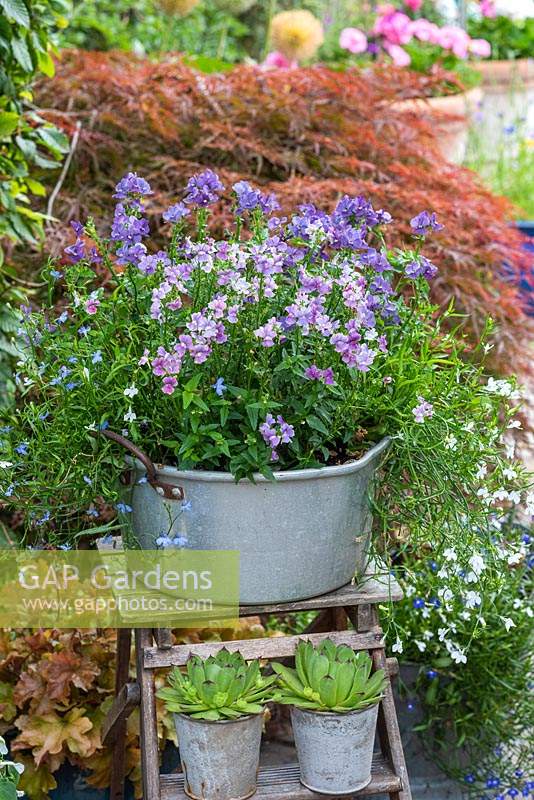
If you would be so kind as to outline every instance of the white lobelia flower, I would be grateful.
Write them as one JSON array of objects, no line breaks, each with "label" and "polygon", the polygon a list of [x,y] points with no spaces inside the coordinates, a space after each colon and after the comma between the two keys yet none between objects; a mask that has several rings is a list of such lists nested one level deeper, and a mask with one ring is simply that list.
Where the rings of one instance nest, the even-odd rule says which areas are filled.
[{"label": "white lobelia flower", "polygon": [[442,589],[444,588],[442,588],[438,590],[438,595],[442,597],[442,598],[445,603],[453,599],[454,595],[452,591],[448,588]]},{"label": "white lobelia flower", "polygon": [[475,591],[470,591],[466,593],[465,600],[465,604],[466,608],[471,609],[475,608],[481,605],[482,601],[481,595]]},{"label": "white lobelia flower", "polygon": [[522,425],[520,421],[516,419],[517,420],[511,420],[507,426],[508,429],[521,429]]},{"label": "white lobelia flower", "polygon": [[454,548],[449,548],[445,549],[443,554],[446,560],[451,561],[456,561],[457,557],[457,556],[456,552]]},{"label": "white lobelia flower", "polygon": [[449,628],[439,628],[438,631],[438,637],[439,641],[444,642],[446,638],[447,633],[449,632]]},{"label": "white lobelia flower", "polygon": [[494,492],[492,496],[494,501],[504,501],[508,499],[509,495],[508,491],[503,487],[500,487],[499,489]]},{"label": "white lobelia flower", "polygon": [[526,617],[533,618],[534,616],[534,611],[530,606],[526,606],[524,609],[524,613],[528,616]]},{"label": "white lobelia flower", "polygon": [[7,469],[13,466],[13,464],[12,462],[4,461],[0,461],[0,469]]},{"label": "white lobelia flower", "polygon": [[403,645],[400,639],[397,637],[396,641],[393,645],[392,648],[392,652],[396,652],[397,653],[402,654],[403,650]]},{"label": "white lobelia flower", "polygon": [[139,391],[135,386],[133,383],[132,386],[129,387],[124,390],[124,395],[127,397],[132,398],[136,396],[139,392]]},{"label": "white lobelia flower", "polygon": [[525,551],[522,549],[516,552],[509,555],[507,559],[507,564],[510,566],[515,566],[519,564],[524,560],[525,556]]},{"label": "white lobelia flower", "polygon": [[529,492],[526,496],[525,501],[526,507],[525,505],[525,510],[528,515],[534,516],[534,492]]},{"label": "white lobelia flower", "polygon": [[519,504],[521,501],[521,496],[519,491],[515,490],[511,491],[509,491],[508,496],[509,501],[514,504]]},{"label": "white lobelia flower", "polygon": [[513,442],[506,442],[505,445],[505,449],[506,457],[509,459],[514,459],[515,457],[515,450],[516,446],[515,442],[511,441]]},{"label": "white lobelia flower", "polygon": [[480,480],[481,480],[486,476],[488,471],[487,464],[483,462],[480,462],[477,466],[477,472],[475,477]]},{"label": "white lobelia flower", "polygon": [[446,437],[445,441],[445,445],[446,449],[453,450],[453,451],[457,449],[457,445],[458,441],[454,435],[450,434]]},{"label": "white lobelia flower", "polygon": [[452,647],[449,651],[450,656],[456,664],[467,663],[467,658],[463,650],[459,649],[452,649]]},{"label": "white lobelia flower", "polygon": [[136,420],[137,419],[137,415],[133,411],[131,406],[130,406],[127,413],[123,416],[124,421],[128,422],[132,422]]},{"label": "white lobelia flower", "polygon": [[511,618],[507,618],[501,617],[502,622],[508,632],[512,627],[516,627],[515,623]]},{"label": "white lobelia flower", "polygon": [[425,651],[427,646],[426,643],[418,640],[414,640],[415,645],[416,645],[420,652],[424,652]]},{"label": "white lobelia flower", "polygon": [[469,620],[471,615],[470,614],[468,611],[462,611],[459,615],[461,619],[467,621]]},{"label": "white lobelia flower", "polygon": [[485,562],[483,558],[480,554],[475,554],[469,558],[469,564],[472,570],[476,575],[480,575],[486,567]]},{"label": "white lobelia flower", "polygon": [[510,480],[514,480],[517,476],[517,471],[509,467],[505,467],[507,468],[503,469],[503,476]]},{"label": "white lobelia flower", "polygon": [[429,630],[425,630],[423,633],[423,638],[428,641],[434,637],[434,635],[433,631]]}]

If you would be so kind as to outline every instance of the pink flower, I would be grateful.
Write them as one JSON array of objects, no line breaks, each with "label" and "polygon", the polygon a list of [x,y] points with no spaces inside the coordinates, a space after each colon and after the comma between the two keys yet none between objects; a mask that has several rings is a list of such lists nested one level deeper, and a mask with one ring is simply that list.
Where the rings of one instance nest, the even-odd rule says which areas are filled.
[{"label": "pink flower", "polygon": [[98,308],[100,304],[100,299],[89,297],[85,304],[85,309],[88,314],[93,315],[97,313]]},{"label": "pink flower", "polygon": [[365,33],[357,28],[349,27],[342,30],[340,36],[339,41],[340,47],[345,49],[354,54],[362,53],[366,51],[368,43]]},{"label": "pink flower", "polygon": [[384,48],[391,58],[396,66],[407,66],[411,63],[411,59],[408,53],[401,47],[397,45],[386,42],[384,44]]},{"label": "pink flower", "polygon": [[437,25],[424,18],[420,18],[412,22],[411,29],[412,35],[424,42],[437,43],[439,39],[439,35],[440,31]]},{"label": "pink flower", "polygon": [[409,17],[401,12],[393,10],[389,10],[383,15],[378,17],[375,23],[374,32],[382,35],[390,44],[397,45],[407,44],[412,39],[412,34],[411,30],[412,22]]},{"label": "pink flower", "polygon": [[298,66],[298,62],[295,60],[291,61],[287,59],[285,55],[278,51],[272,51],[267,55],[263,64],[264,67],[273,68],[293,68]]},{"label": "pink flower", "polygon": [[439,32],[439,38],[437,43],[444,49],[452,51],[456,57],[463,59],[467,58],[470,39],[467,33],[462,29],[456,26],[443,26]]},{"label": "pink flower", "polygon": [[423,0],[404,0],[405,5],[413,11],[415,12],[419,10],[423,4]]},{"label": "pink flower", "polygon": [[491,55],[491,43],[484,39],[471,39],[469,46],[469,51],[475,56],[481,58],[489,58]]},{"label": "pink flower", "polygon": [[481,12],[484,17],[493,18],[496,16],[496,11],[494,3],[494,0],[481,0],[480,4],[480,8]]}]

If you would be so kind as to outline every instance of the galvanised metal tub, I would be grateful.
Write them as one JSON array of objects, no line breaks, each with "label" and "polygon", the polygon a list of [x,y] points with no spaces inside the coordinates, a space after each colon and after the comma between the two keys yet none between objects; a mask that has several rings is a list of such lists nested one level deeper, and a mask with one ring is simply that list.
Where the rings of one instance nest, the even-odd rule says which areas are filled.
[{"label": "galvanised metal tub", "polygon": [[238,550],[240,554],[240,602],[246,605],[286,602],[312,597],[334,590],[351,581],[354,575],[363,573],[366,563],[371,525],[369,501],[373,477],[390,440],[386,437],[359,459],[338,466],[277,472],[273,482],[258,474],[254,482],[247,480],[235,481],[231,473],[204,471],[184,471],[168,466],[150,464],[149,481],[137,483],[147,471],[147,461],[131,460],[134,467],[130,499],[132,531],[137,542],[143,549],[157,549],[156,540],[163,534],[184,539],[184,546],[196,550]]}]

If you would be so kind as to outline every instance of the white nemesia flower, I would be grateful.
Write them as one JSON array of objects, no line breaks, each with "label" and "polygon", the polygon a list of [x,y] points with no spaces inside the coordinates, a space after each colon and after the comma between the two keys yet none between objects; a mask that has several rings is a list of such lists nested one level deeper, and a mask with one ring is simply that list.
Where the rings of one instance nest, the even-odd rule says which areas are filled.
[{"label": "white nemesia flower", "polygon": [[132,398],[136,396],[139,392],[139,391],[135,386],[133,383],[132,386],[125,389],[123,394],[127,397]]}]

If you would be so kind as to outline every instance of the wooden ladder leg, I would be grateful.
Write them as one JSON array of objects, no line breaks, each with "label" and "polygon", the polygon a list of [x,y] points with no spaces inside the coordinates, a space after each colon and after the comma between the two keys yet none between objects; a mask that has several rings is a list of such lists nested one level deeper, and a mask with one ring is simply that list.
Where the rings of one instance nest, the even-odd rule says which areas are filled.
[{"label": "wooden ladder leg", "polygon": [[146,669],[144,665],[144,650],[152,644],[152,629],[137,629],[135,633],[136,645],[137,678],[141,693],[140,714],[140,734],[142,779],[144,800],[160,800],[160,786],[159,755],[157,733],[157,722],[155,696],[154,676],[151,670]]},{"label": "wooden ladder leg", "polygon": [[401,779],[403,788],[399,791],[390,793],[390,800],[412,800],[412,796],[400,733],[390,678],[387,672],[386,656],[383,648],[372,651],[373,664],[375,669],[382,669],[386,671],[387,678],[384,696],[379,708],[377,729],[383,754],[390,761],[395,772]]},{"label": "wooden ladder leg", "polygon": [[[113,751],[111,769],[110,800],[123,800],[124,796],[125,767],[127,720],[123,721],[118,728],[113,744]],[[131,629],[117,629],[117,644],[115,690],[115,697],[119,695],[123,687],[128,681],[131,650]]]}]

